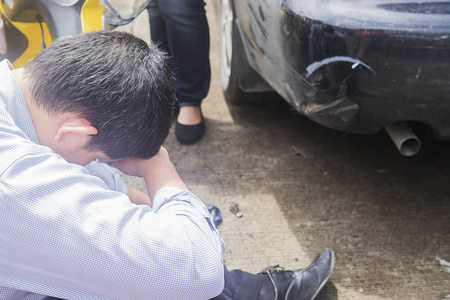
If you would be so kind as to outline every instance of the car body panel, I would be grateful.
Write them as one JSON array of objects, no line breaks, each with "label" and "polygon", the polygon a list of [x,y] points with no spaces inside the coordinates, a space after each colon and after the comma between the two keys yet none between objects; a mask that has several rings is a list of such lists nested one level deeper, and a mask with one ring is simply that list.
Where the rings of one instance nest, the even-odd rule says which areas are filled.
[{"label": "car body panel", "polygon": [[387,125],[403,121],[416,121],[428,124],[437,138],[450,138],[450,39],[450,1],[399,2],[376,0],[359,1],[307,0],[240,0],[233,2],[239,29],[249,63],[266,81],[276,91],[299,112],[326,126],[344,131],[371,134],[375,133]]}]

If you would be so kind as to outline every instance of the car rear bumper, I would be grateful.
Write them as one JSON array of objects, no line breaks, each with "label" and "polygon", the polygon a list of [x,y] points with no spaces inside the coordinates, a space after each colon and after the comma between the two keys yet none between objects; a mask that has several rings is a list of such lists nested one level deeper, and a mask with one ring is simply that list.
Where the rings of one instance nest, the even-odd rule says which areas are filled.
[{"label": "car rear bumper", "polygon": [[[450,73],[450,40],[448,35],[434,34],[425,35],[414,32],[407,32],[372,30],[358,30],[344,29],[333,27],[331,38],[321,30],[313,36],[312,42],[319,41],[322,49],[314,51],[314,62],[306,66],[302,73],[306,81],[309,95],[303,93],[305,102],[300,105],[302,112],[316,121],[333,128],[362,133],[375,133],[386,125],[404,121],[418,121],[429,125],[437,136],[444,138],[450,137]],[[336,55],[326,57],[331,47]]]},{"label": "car rear bumper", "polygon": [[[320,13],[315,14],[310,11],[301,11],[299,5],[289,4],[282,6],[283,12],[280,22],[280,33],[279,42],[282,46],[283,51],[280,63],[284,74],[277,74],[268,80],[281,95],[301,113],[326,126],[344,131],[371,134],[375,133],[387,125],[403,121],[416,121],[428,124],[438,138],[450,139],[450,3],[423,2],[424,6],[402,4],[380,1],[344,1],[348,5],[339,9],[332,5],[343,1],[328,2],[330,7],[324,7]],[[263,74],[270,74],[269,70],[258,70]],[[332,13],[325,13],[332,8],[337,9]],[[255,65],[259,67],[264,66],[256,61]]]}]

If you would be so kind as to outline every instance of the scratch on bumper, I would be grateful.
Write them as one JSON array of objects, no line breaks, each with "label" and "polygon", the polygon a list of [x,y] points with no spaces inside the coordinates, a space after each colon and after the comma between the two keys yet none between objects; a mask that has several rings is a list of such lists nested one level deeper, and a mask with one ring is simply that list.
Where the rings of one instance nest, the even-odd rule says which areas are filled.
[{"label": "scratch on bumper", "polygon": [[361,65],[371,71],[374,76],[376,75],[372,68],[363,62],[357,59],[351,57],[341,56],[337,56],[333,57],[327,58],[321,61],[315,62],[309,65],[306,69],[307,73],[306,78],[307,78],[318,69],[323,66],[331,63],[340,62],[348,62],[353,64],[351,69],[355,69],[358,65]]}]

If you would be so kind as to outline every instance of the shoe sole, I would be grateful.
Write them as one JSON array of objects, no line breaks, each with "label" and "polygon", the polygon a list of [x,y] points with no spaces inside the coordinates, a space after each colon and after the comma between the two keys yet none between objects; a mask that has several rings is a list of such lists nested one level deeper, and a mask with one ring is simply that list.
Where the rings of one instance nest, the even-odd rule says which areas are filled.
[{"label": "shoe sole", "polygon": [[333,251],[332,250],[328,250],[331,252],[331,266],[328,272],[328,274],[322,282],[318,288],[316,292],[312,297],[311,300],[314,300],[327,282],[328,280],[331,276],[333,272],[335,264],[335,256]]}]

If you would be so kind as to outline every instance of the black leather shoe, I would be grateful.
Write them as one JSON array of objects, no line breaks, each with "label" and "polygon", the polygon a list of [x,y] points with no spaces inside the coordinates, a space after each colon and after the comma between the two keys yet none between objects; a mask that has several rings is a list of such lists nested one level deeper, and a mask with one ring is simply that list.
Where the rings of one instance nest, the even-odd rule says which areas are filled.
[{"label": "black leather shoe", "polygon": [[205,129],[205,123],[203,118],[202,116],[202,120],[199,124],[193,125],[188,125],[180,124],[177,120],[175,130],[175,135],[178,141],[182,144],[192,144],[196,142],[204,135]]},{"label": "black leather shoe", "polygon": [[329,249],[324,249],[307,268],[294,271],[286,271],[277,267],[269,267],[262,272],[266,273],[269,277],[275,289],[275,300],[311,300],[315,298],[326,283],[331,275],[334,268],[335,260],[334,253]]}]

